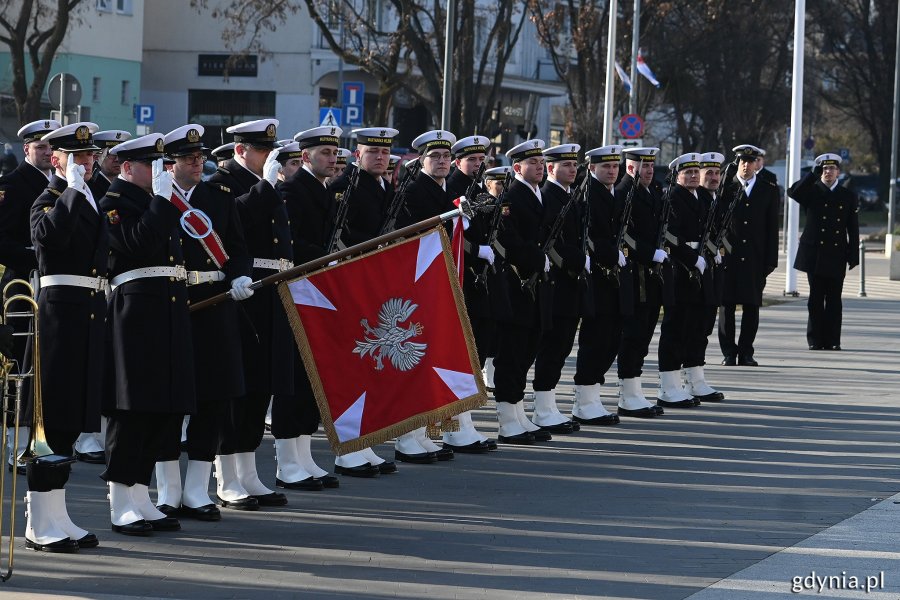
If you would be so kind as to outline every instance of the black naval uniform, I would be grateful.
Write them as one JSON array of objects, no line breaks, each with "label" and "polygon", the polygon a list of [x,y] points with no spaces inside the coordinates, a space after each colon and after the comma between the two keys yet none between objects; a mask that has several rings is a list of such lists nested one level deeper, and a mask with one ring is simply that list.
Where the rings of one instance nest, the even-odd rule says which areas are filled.
[{"label": "black naval uniform", "polygon": [[[183,415],[195,413],[194,358],[186,283],[178,278],[160,276],[136,279],[119,285],[111,292],[107,310],[107,335],[110,346],[107,363],[107,385],[103,400],[103,413],[109,417],[106,440],[107,467],[101,478],[129,486],[136,484],[149,485],[155,464],[166,443],[179,439]],[[152,194],[118,177],[99,204],[108,221],[110,241],[110,278],[137,268],[160,266],[172,267],[184,264],[179,225],[180,211],[166,199]]]},{"label": "black naval uniform", "polygon": [[[544,206],[530,186],[516,178],[510,185],[502,206],[503,222],[498,240],[506,250],[506,257],[509,267],[503,271],[508,286],[511,308],[500,324],[497,354],[494,361],[495,369],[495,401],[515,404],[522,401],[527,381],[527,374],[535,358],[541,330],[538,301],[541,276],[544,272],[545,256],[540,246],[545,210]],[[538,277],[534,297],[523,285],[535,273]]]},{"label": "black naval uniform", "polygon": [[[104,363],[106,296],[101,284],[91,288],[72,285],[50,285],[47,281],[42,288],[38,301],[39,311],[42,404],[46,437],[55,454],[71,457],[73,444],[81,432],[99,432]],[[106,277],[109,246],[106,215],[90,204],[84,193],[68,187],[66,179],[53,175],[46,191],[38,197],[31,211],[32,237],[36,251],[41,276],[75,275],[87,278],[102,278]],[[40,463],[29,462],[29,490],[39,492],[62,488],[68,476],[71,466],[41,468]]]},{"label": "black naval uniform", "polygon": [[[645,187],[639,183],[632,200],[631,222],[627,230],[634,242],[634,247],[630,248],[628,257],[632,267],[631,272],[633,301],[629,307],[621,302],[622,322],[622,335],[618,353],[618,377],[623,380],[641,377],[644,360],[657,323],[662,302],[662,280],[652,273],[653,257],[657,248],[657,233],[662,202]],[[617,213],[621,215],[625,201],[634,181],[631,175],[625,174],[615,189]]]},{"label": "black naval uniform", "polygon": [[[778,254],[778,227],[779,193],[774,185],[756,177],[748,198],[737,177],[727,183],[722,197],[730,201],[739,188],[740,196],[734,209],[728,238],[733,250],[726,254],[723,261],[723,296],[719,314],[719,343],[727,364],[744,364],[753,365],[754,342],[759,324],[759,309],[767,276],[777,268]],[[735,345],[735,309],[738,304],[742,305],[741,332]]]},{"label": "black naval uniform", "polygon": [[91,178],[87,184],[95,198],[102,198],[108,190],[111,184],[109,181],[98,167],[93,173]]},{"label": "black naval uniform", "polygon": [[810,290],[808,304],[807,341],[811,349],[839,349],[842,317],[841,295],[847,264],[851,270],[858,264],[859,229],[858,220],[858,197],[846,188],[836,184],[830,190],[815,173],[809,173],[789,188],[788,195],[806,210],[806,224],[800,240],[793,268],[807,273]]},{"label": "black naval uniform", "polygon": [[[334,225],[336,206],[333,194],[306,168],[301,167],[296,173],[278,185],[278,190],[284,200],[290,225],[290,235],[293,241],[295,261],[301,264],[320,258],[328,253],[326,248]],[[292,439],[304,435],[311,435],[318,430],[320,419],[319,409],[305,369],[301,363],[296,346],[292,341],[290,351],[294,367],[293,394],[274,394],[272,406],[272,434],[277,439]]]},{"label": "black naval uniform", "polygon": [[336,201],[340,199],[339,194],[347,193],[352,169],[359,169],[357,188],[352,191],[347,210],[346,220],[342,232],[341,239],[346,247],[365,242],[378,236],[385,218],[390,198],[390,194],[382,177],[376,177],[355,166],[351,166],[346,169],[343,175],[335,180],[328,186],[328,190],[334,194]]},{"label": "black naval uniform", "polygon": [[[533,387],[535,392],[553,390],[558,384],[565,361],[572,349],[582,309],[581,292],[579,279],[585,268],[585,255],[581,247],[581,225],[578,210],[572,207],[564,217],[563,228],[554,245],[548,282],[543,283],[552,287],[552,327],[543,331],[539,341],[534,366],[535,372]],[[542,239],[545,239],[575,189],[567,190],[553,180],[547,179],[541,189],[544,210]],[[556,263],[561,259],[561,264]]]},{"label": "black naval uniform", "polygon": [[[724,269],[722,264],[716,264],[715,259],[709,248],[701,249],[707,262],[706,271],[703,275],[702,282],[703,306],[701,320],[701,328],[706,340],[703,345],[703,361],[699,365],[705,365],[705,355],[709,337],[712,333],[715,326],[718,309],[722,301]],[[715,241],[719,231],[722,217],[727,208],[724,198],[716,197],[717,192],[712,192],[700,186],[697,191],[708,217],[710,211],[714,211],[710,225],[709,239],[710,243]],[[716,255],[720,255],[717,250]]]},{"label": "black naval uniform", "polygon": [[591,177],[587,199],[590,204],[590,236],[593,242],[593,249],[590,253],[591,262],[592,293],[594,301],[593,315],[587,315],[582,318],[578,337],[579,343],[574,380],[575,385],[605,384],[605,375],[615,360],[620,344],[622,325],[619,308],[618,254],[617,237],[620,220],[616,208],[616,196],[621,192],[612,192],[589,172],[586,176]]},{"label": "black naval uniform", "polygon": [[[229,403],[220,454],[254,452],[262,439],[269,400],[273,391],[292,390],[292,369],[289,332],[284,311],[273,286],[259,290],[249,299],[239,304],[232,302],[234,334],[233,342],[238,350],[242,384],[238,394],[232,393],[233,402]],[[253,258],[292,260],[286,210],[280,196],[269,183],[261,179],[232,158],[209,179],[230,197],[233,217],[228,228],[235,227],[232,242],[242,258],[226,276],[226,283],[240,276],[250,276]],[[260,279],[274,271],[253,268],[252,279]],[[227,250],[231,256],[234,251],[226,244]]]},{"label": "black naval uniform", "polygon": [[[415,180],[409,183],[404,191],[404,205],[397,219],[396,228],[399,229],[452,210],[455,208],[446,189],[446,184],[440,185],[430,176],[424,172],[420,171]],[[445,227],[453,227],[449,223]]]},{"label": "black naval uniform", "polygon": [[[244,385],[239,326],[239,308],[235,302],[222,302],[190,314],[194,375],[197,404],[197,409],[188,422],[186,447],[189,460],[212,462],[218,453],[233,401],[241,395]],[[207,282],[188,286],[189,301],[195,303],[229,290],[233,278],[249,274],[249,263],[240,223],[228,188],[218,184],[202,182],[190,190],[182,192],[192,207],[201,210],[210,218],[213,228],[219,236],[229,259],[221,269],[225,276],[221,281]],[[199,241],[180,231],[185,266],[188,272],[209,272],[218,269]],[[159,457],[160,462],[177,460],[180,453],[180,436],[171,439],[171,443]]]},{"label": "black naval uniform", "polygon": [[679,184],[673,184],[674,188],[671,194],[672,212],[669,222],[669,229],[679,242],[670,248],[670,260],[673,264],[674,303],[666,306],[660,329],[658,356],[660,372],[676,371],[684,368],[703,366],[707,341],[705,331],[701,326],[707,313],[704,309],[701,274],[695,266],[701,253],[700,245],[708,209],[702,198]]},{"label": "black naval uniform", "polygon": [[26,161],[22,161],[14,171],[0,178],[0,261],[6,268],[2,278],[3,284],[14,278],[28,279],[30,272],[37,267],[35,252],[32,247],[31,232],[29,222],[32,205],[48,186],[48,179],[46,175]]}]

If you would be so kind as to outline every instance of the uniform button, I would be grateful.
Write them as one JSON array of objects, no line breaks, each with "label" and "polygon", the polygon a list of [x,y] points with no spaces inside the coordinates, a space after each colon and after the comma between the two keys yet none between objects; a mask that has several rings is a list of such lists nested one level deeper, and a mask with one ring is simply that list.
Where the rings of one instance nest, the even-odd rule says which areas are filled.
[{"label": "uniform button", "polygon": [[175,280],[175,278],[173,277],[169,277],[170,282],[174,282]]},{"label": "uniform button", "polygon": [[822,228],[821,231],[824,232],[825,232],[825,228]]},{"label": "uniform button", "polygon": [[745,203],[745,207],[749,207],[749,203]]},{"label": "uniform button", "polygon": [[92,312],[90,315],[90,319],[93,320],[95,319],[95,316]]},{"label": "uniform button", "polygon": [[271,220],[272,224],[275,224],[275,220],[273,219]]},{"label": "uniform button", "polygon": [[741,257],[741,260],[742,262],[746,260],[745,259],[744,257]]},{"label": "uniform button", "polygon": [[172,239],[172,238],[170,235],[168,238],[168,241],[171,241]]},{"label": "uniform button", "polygon": [[844,207],[841,205],[839,205],[839,209],[842,209]]},{"label": "uniform button", "polygon": [[827,220],[827,217],[826,216],[822,216],[822,220]]},{"label": "uniform button", "polygon": [[279,238],[274,238],[273,242],[276,244],[277,244],[279,240],[277,239]]},{"label": "uniform button", "polygon": [[820,241],[820,245],[824,245],[824,241]]},{"label": "uniform button", "polygon": [[746,243],[745,244],[748,242],[746,241],[748,240],[744,239],[743,238],[742,243]]},{"label": "uniform button", "polygon": [[211,259],[208,258],[206,261],[207,264],[211,264]]},{"label": "uniform button", "polygon": [[91,271],[92,275],[96,275],[97,271],[96,268],[93,268]]},{"label": "uniform button", "polygon": [[170,256],[169,258],[170,262],[174,262],[174,256]]},{"label": "uniform button", "polygon": [[95,296],[95,291],[91,290],[93,291],[90,291],[90,296],[93,297]]},{"label": "uniform button", "polygon": [[744,224],[747,225],[748,223],[748,221],[744,221]]},{"label": "uniform button", "polygon": [[834,246],[837,247],[838,245],[838,243],[834,243]]},{"label": "uniform button", "polygon": [[293,245],[294,244],[294,240],[291,240],[291,244]]},{"label": "uniform button", "polygon": [[176,297],[174,296],[172,296],[171,299],[172,302],[176,302]]},{"label": "uniform button", "polygon": [[837,234],[840,234],[840,230],[835,230],[836,235]]},{"label": "uniform button", "polygon": [[192,302],[188,299],[186,302],[187,305],[190,305],[191,303]]}]

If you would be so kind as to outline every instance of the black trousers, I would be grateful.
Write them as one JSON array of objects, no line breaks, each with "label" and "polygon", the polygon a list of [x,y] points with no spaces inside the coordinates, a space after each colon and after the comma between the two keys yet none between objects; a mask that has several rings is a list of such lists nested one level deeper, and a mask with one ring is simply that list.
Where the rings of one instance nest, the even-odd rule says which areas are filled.
[{"label": "black trousers", "polygon": [[659,372],[665,372],[678,370],[684,367],[703,366],[707,343],[706,324],[708,309],[699,300],[695,302],[682,302],[665,307],[661,325],[658,349]]},{"label": "black trousers", "polygon": [[480,365],[483,369],[487,358],[495,356],[498,343],[498,324],[496,320],[492,318],[470,316],[470,321],[479,358]]},{"label": "black trousers", "polygon": [[618,378],[623,379],[630,379],[638,377],[642,374],[642,368],[657,324],[659,320],[659,314],[662,303],[660,287],[658,283],[648,277],[644,292],[645,302],[635,302],[632,315],[622,315],[622,334],[618,354]]},{"label": "black trousers", "polygon": [[581,322],[578,337],[579,348],[577,355],[574,382],[577,385],[605,384],[605,376],[615,360],[621,343],[622,329],[622,317],[617,313],[599,313],[593,318],[583,318]]},{"label": "black trousers", "polygon": [[841,298],[844,281],[844,277],[830,277],[812,274],[807,274],[810,291],[807,304],[808,310],[807,339],[809,346],[819,346],[828,348],[840,345],[842,318],[842,302]]},{"label": "black trousers", "polygon": [[[29,490],[35,492],[45,492],[63,488],[68,480],[71,470],[71,464],[60,466],[48,466],[35,461],[29,461],[26,466],[28,486]],[[77,432],[54,430],[45,430],[46,440],[54,454],[65,456],[73,456],[73,445],[81,432]]]},{"label": "black trousers", "polygon": [[284,395],[276,394],[273,399],[272,412],[272,434],[277,439],[290,439],[305,435],[311,435],[318,430],[320,421],[320,412],[305,369],[302,365],[296,364],[294,370],[294,395]]},{"label": "black trousers", "polygon": [[494,395],[496,401],[514,404],[522,401],[527,382],[528,372],[535,358],[541,331],[539,315],[535,306],[529,323],[501,323],[498,338],[498,347],[494,362],[495,371],[494,376],[495,390]]},{"label": "black trousers", "polygon": [[698,337],[697,336],[696,345],[688,349],[684,357],[682,367],[687,368],[705,365],[705,357],[708,346],[708,340],[714,329],[718,310],[717,307],[704,304],[698,307],[697,317],[700,323],[696,325]]},{"label": "black trousers", "polygon": [[534,364],[535,370],[533,385],[534,391],[549,391],[555,389],[561,377],[561,372],[572,349],[580,318],[576,317],[553,316],[553,328],[543,332],[539,340]]},{"label": "black trousers", "polygon": [[229,409],[224,416],[223,431],[220,447],[218,453],[224,455],[238,453],[254,452],[261,443],[265,430],[265,419],[271,395],[264,392],[257,392],[229,402]]},{"label": "black trousers", "polygon": [[177,454],[172,458],[161,458],[164,446],[174,440],[179,441],[183,415],[167,413],[153,413],[138,411],[113,410],[108,416],[106,439],[106,449],[107,467],[100,477],[106,481],[119,483],[129,486],[136,484],[150,485],[156,460],[177,460]]},{"label": "black trousers", "polygon": [[753,344],[758,330],[759,322],[759,306],[744,304],[742,308],[741,329],[737,344],[735,344],[736,326],[735,314],[736,310],[736,305],[726,305],[719,307],[719,318],[718,335],[720,347],[724,356],[752,356],[754,352]]}]

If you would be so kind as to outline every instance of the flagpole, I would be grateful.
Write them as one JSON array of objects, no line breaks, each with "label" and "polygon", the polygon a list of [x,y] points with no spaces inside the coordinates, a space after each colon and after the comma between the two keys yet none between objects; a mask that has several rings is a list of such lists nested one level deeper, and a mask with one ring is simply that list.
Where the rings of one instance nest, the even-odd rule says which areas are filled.
[{"label": "flagpole", "polygon": [[[437,226],[447,220],[465,215],[462,206],[455,209],[424,220],[344,249],[332,253],[322,257],[273,274],[251,283],[250,288],[254,290],[305,274],[326,266],[331,262],[343,259],[356,254],[361,254],[402,238],[407,237]],[[230,291],[190,304],[190,312],[200,310],[227,300],[232,299]]]},{"label": "flagpole", "polygon": [[885,256],[890,257],[893,251],[894,233],[893,235],[897,197],[898,181],[897,177],[898,151],[898,144],[900,144],[900,9],[898,15],[895,64],[894,95],[894,107],[891,148],[891,160],[887,230],[885,238]]},{"label": "flagpole", "polygon": [[631,86],[629,106],[629,113],[633,114],[637,114],[637,55],[639,47],[641,0],[634,0],[633,17],[632,47],[631,52],[631,69],[630,73],[631,81]]},{"label": "flagpole", "polygon": [[608,45],[605,88],[603,128],[603,145],[609,145],[611,141],[614,93],[614,84],[613,75],[615,68],[616,19],[617,17],[617,0],[609,0],[609,22]]},{"label": "flagpole", "polygon": [[[794,50],[793,61],[790,152],[786,187],[800,179],[802,155],[801,148],[804,72],[805,26],[805,0],[795,0]],[[784,295],[797,296],[797,271],[792,267],[798,248],[799,216],[799,205],[792,201],[786,201],[788,213],[788,224],[785,233],[787,254],[785,268],[786,274]]]},{"label": "flagpole", "polygon": [[455,0],[448,0],[446,17],[444,71],[443,92],[441,122],[441,128],[444,130],[450,130],[450,119],[453,92],[452,83],[453,76],[452,61],[454,50],[454,34],[456,15],[456,5]]}]

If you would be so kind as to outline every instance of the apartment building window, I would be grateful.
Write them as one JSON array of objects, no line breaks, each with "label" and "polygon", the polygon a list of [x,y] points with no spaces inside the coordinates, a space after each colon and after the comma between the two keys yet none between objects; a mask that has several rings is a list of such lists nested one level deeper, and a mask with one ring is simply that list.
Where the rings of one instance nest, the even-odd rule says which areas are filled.
[{"label": "apartment building window", "polygon": [[119,14],[131,16],[133,13],[133,0],[116,0],[116,12]]},{"label": "apartment building window", "polygon": [[131,100],[130,81],[126,80],[123,80],[121,86],[121,105],[128,105],[132,103]]},{"label": "apartment building window", "polygon": [[96,0],[96,7],[99,12],[112,12],[112,4],[114,0]]},{"label": "apartment building window", "polygon": [[99,103],[101,98],[101,77],[93,77],[92,82],[92,103]]}]

